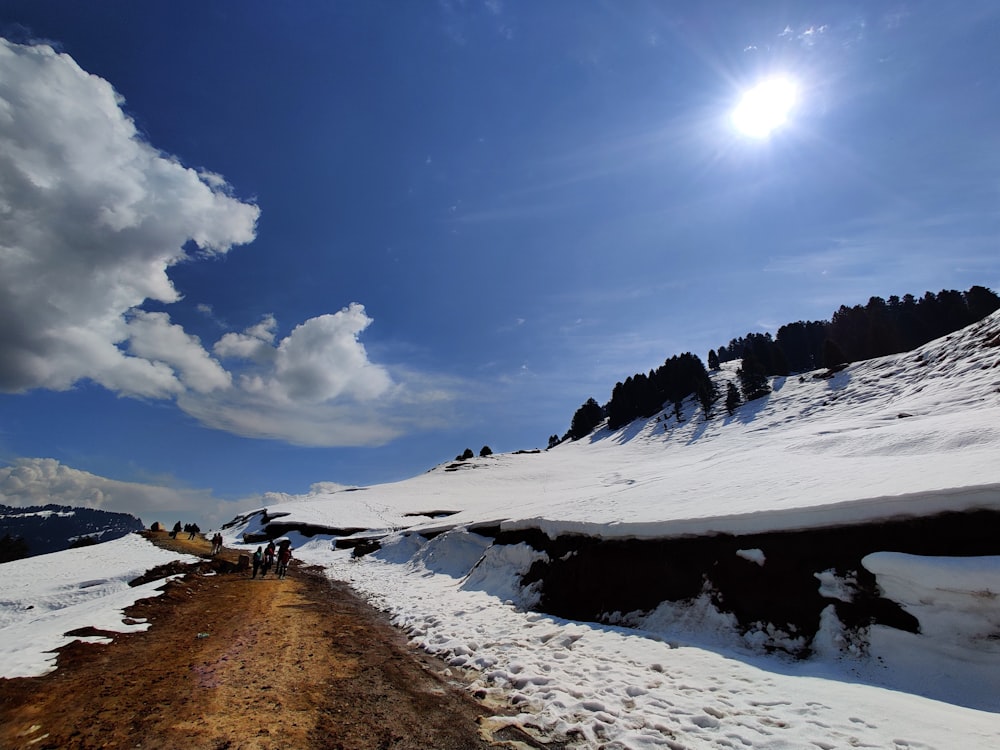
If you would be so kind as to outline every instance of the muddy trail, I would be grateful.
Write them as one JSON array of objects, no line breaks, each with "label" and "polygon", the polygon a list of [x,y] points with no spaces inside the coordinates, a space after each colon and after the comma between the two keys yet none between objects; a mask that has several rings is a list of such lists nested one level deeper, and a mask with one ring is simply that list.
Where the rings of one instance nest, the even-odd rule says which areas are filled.
[{"label": "muddy trail", "polygon": [[237,553],[227,549],[211,560],[206,540],[169,539],[164,531],[146,536],[165,548],[206,557],[201,564],[156,571],[154,578],[180,571],[187,574],[168,583],[162,596],[139,601],[125,613],[152,623],[144,633],[107,634],[115,640],[106,646],[74,642],[60,650],[57,670],[40,678],[0,679],[0,746],[3,750],[119,748],[214,750],[289,750],[321,748],[352,750],[473,750],[490,747],[543,747],[513,726],[490,732],[504,723],[489,720],[499,709],[478,704],[436,660],[413,648],[385,617],[342,585],[293,562],[286,579],[256,579],[236,570]]}]

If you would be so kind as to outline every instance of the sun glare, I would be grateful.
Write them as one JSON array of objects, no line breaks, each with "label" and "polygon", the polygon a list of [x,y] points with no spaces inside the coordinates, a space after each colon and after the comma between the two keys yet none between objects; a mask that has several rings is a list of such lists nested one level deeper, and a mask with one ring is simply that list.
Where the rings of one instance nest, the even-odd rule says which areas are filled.
[{"label": "sun glare", "polygon": [[747,136],[755,138],[766,138],[775,130],[787,122],[789,114],[797,101],[798,88],[793,80],[783,76],[776,76],[763,80],[745,92],[731,115],[731,120],[736,129]]}]

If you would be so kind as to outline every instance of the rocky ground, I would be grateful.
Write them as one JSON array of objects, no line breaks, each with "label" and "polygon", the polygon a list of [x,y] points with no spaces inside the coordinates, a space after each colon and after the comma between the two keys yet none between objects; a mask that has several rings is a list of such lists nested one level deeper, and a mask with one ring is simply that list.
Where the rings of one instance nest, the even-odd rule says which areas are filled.
[{"label": "rocky ground", "polygon": [[[473,750],[477,748],[545,746],[516,729],[490,719],[500,708],[482,706],[461,688],[461,675],[448,674],[443,664],[413,649],[382,615],[354,595],[346,585],[328,581],[320,572],[293,565],[284,581],[270,575],[262,581],[235,571],[236,553],[225,549],[219,557],[192,567],[179,566],[187,575],[168,584],[162,596],[137,602],[126,614],[152,623],[146,632],[114,635],[111,645],[70,644],[60,652],[58,670],[42,677],[0,680],[0,749],[165,748],[256,750],[315,748],[409,750]],[[147,534],[165,548],[207,556],[210,547],[203,538],[171,540],[164,532]]]}]

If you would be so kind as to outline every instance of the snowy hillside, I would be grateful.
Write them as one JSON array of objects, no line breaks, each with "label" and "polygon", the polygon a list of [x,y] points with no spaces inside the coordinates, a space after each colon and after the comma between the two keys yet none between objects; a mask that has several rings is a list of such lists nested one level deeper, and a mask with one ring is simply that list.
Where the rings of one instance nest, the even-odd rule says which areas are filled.
[{"label": "snowy hillside", "polygon": [[[717,402],[713,419],[706,421],[693,399],[688,402],[683,423],[666,414],[612,433],[605,430],[545,452],[496,455],[441,465],[426,474],[393,484],[299,497],[268,509],[269,518],[281,513],[280,526],[307,524],[339,529],[412,529],[426,533],[462,525],[502,523],[504,528],[542,528],[550,535],[571,532],[623,537],[658,537],[715,531],[788,529],[929,512],[958,507],[1000,508],[1000,465],[995,459],[1000,441],[1000,318],[995,314],[978,324],[912,352],[859,363],[825,380],[810,374],[773,379],[773,394],[740,407],[731,418]],[[729,363],[716,382],[734,379],[737,363]],[[457,512],[443,519],[427,517],[443,511]]]},{"label": "snowy hillside", "polygon": [[150,569],[176,561],[195,562],[198,558],[168,552],[133,534],[91,546],[41,555],[0,565],[0,678],[28,677],[44,674],[56,668],[57,649],[74,640],[96,643],[109,642],[104,635],[66,635],[83,628],[93,628],[110,632],[132,632],[148,629],[149,623],[124,617],[123,611],[140,599],[159,596],[166,577],[137,585],[129,585]]},{"label": "snowy hillside", "polygon": [[[227,543],[252,549],[265,537],[290,537],[298,561],[319,566],[366,595],[421,647],[442,657],[486,704],[514,707],[489,721],[516,724],[546,740],[581,748],[920,748],[993,750],[1000,745],[1000,404],[1000,319],[1000,315],[905,355],[857,364],[829,378],[809,374],[776,380],[771,396],[708,420],[690,403],[681,422],[664,415],[549,450],[502,455],[445,464],[405,482],[292,497],[243,515],[226,529]],[[133,537],[0,565],[0,676],[42,674],[54,667],[53,651],[81,628],[136,629],[147,625],[123,619],[122,610],[163,582],[127,587],[140,572],[178,557]]]},{"label": "snowy hillside", "polygon": [[[1000,747],[1000,378],[1000,314],[909,353],[851,365],[833,376],[818,372],[772,380],[773,394],[726,414],[720,402],[708,421],[692,399],[679,423],[670,411],[611,433],[607,429],[551,450],[491,456],[446,464],[405,482],[292,497],[240,517],[227,530],[233,542],[288,535],[301,559],[324,566],[387,609],[418,643],[459,667],[477,670],[480,695],[520,706],[519,724],[571,738],[586,747],[837,747],[866,743],[880,747]],[[721,387],[736,375],[732,364],[716,376]]]}]

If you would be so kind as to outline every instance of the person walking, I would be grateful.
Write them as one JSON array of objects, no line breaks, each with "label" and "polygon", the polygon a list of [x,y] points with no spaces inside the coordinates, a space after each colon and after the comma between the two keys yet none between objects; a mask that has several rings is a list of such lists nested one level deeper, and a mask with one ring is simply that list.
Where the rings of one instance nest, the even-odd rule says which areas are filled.
[{"label": "person walking", "polygon": [[289,562],[292,556],[291,552],[290,543],[283,543],[277,553],[277,574],[279,579],[283,579],[286,575]]},{"label": "person walking", "polygon": [[262,576],[263,578],[275,563],[275,546],[273,540],[268,543],[268,544],[264,551],[263,556]]},{"label": "person walking", "polygon": [[252,578],[256,578],[263,561],[263,553],[262,549],[259,545],[252,556],[252,563],[253,573]]}]

